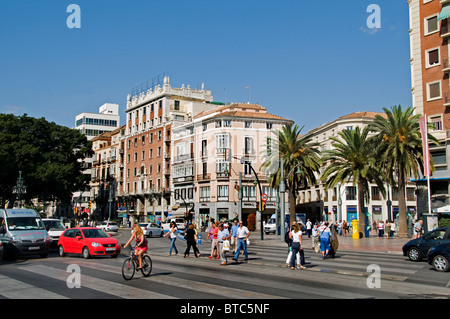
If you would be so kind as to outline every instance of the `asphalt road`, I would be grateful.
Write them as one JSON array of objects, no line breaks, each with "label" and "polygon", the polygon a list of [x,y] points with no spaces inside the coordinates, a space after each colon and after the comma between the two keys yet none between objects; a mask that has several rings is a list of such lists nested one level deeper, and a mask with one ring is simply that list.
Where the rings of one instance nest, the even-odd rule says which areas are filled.
[{"label": "asphalt road", "polygon": [[[249,261],[244,263],[242,255],[237,263],[230,259],[228,266],[219,266],[220,261],[209,259],[210,242],[204,242],[199,246],[202,258],[182,258],[186,245],[184,241],[178,239],[176,243],[180,254],[168,257],[169,238],[148,238],[150,253],[153,263],[152,275],[146,279],[139,272],[132,281],[125,281],[121,274],[121,266],[128,253],[126,248],[118,258],[103,257],[86,260],[79,256],[58,257],[56,250],[51,252],[47,258],[23,258],[0,262],[0,299],[95,299],[138,299],[143,298],[161,302],[172,299],[187,300],[269,300],[273,302],[278,299],[416,299],[450,299],[449,273],[437,273],[426,262],[412,263],[400,254],[373,252],[340,251],[335,259],[322,260],[318,253],[305,249],[307,270],[291,270],[284,266],[287,255],[287,249],[278,245],[271,245],[269,241],[249,246]],[[80,268],[80,288],[70,287],[73,266]],[[123,243],[127,241],[131,233],[129,229],[123,229],[113,236]],[[304,247],[310,247],[306,239]]]}]

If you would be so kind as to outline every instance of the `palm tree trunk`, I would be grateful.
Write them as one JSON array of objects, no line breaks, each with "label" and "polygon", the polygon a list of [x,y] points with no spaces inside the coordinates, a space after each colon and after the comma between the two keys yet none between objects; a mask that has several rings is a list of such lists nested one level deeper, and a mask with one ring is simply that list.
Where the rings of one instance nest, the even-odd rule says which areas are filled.
[{"label": "palm tree trunk", "polygon": [[399,172],[398,191],[399,216],[399,237],[402,238],[406,238],[408,237],[408,233],[407,216],[406,209],[405,188],[405,184],[406,184],[404,175],[402,171],[400,170]]},{"label": "palm tree trunk", "polygon": [[364,204],[365,204],[364,200],[363,185],[362,181],[358,181],[357,188],[358,208],[358,231],[360,235],[361,233],[363,238],[364,237],[366,224],[365,226],[365,209]]}]

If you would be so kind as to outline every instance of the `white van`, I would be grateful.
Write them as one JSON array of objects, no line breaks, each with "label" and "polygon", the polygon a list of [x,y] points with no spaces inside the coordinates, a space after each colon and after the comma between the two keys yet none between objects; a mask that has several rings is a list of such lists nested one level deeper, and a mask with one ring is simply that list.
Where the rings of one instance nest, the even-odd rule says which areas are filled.
[{"label": "white van", "polygon": [[162,224],[163,229],[167,232],[170,228],[170,224],[173,220],[176,224],[177,230],[182,231],[186,230],[185,229],[185,223],[184,218],[177,218],[173,217],[171,218],[167,218]]},{"label": "white van", "polygon": [[271,217],[269,220],[264,226],[264,230],[265,234],[273,233],[276,234],[276,215],[274,214],[273,213]]},{"label": "white van", "polygon": [[62,223],[60,219],[42,219],[42,220],[51,240],[51,247],[54,248],[58,246],[58,242],[59,238],[65,230],[66,229]]},{"label": "white van", "polygon": [[29,209],[0,209],[0,240],[2,241],[4,248],[4,253],[8,256],[13,256],[39,254],[43,258],[47,257],[50,247],[51,240],[49,235],[40,216],[35,210]]}]

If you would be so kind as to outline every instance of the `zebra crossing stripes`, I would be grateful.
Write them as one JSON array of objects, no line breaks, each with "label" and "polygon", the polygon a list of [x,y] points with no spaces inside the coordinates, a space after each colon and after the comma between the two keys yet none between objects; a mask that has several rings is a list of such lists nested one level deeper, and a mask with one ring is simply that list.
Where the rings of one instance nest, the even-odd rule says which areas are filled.
[{"label": "zebra crossing stripes", "polygon": [[1,284],[0,295],[6,298],[13,299],[66,299],[66,297],[60,295],[32,285],[25,283],[3,275],[0,275],[0,280]]},{"label": "zebra crossing stripes", "polygon": [[[94,277],[81,274],[81,283],[82,287],[88,288],[122,298],[139,299],[173,299],[173,296],[166,295],[151,291],[121,284],[111,281],[100,279]],[[29,266],[22,266],[17,268],[23,271],[33,272],[37,274],[61,280],[66,284],[66,281],[69,275],[66,271],[56,268],[42,265],[31,265]],[[117,273],[120,274],[120,269],[117,267]],[[96,269],[99,269],[98,264]]]}]

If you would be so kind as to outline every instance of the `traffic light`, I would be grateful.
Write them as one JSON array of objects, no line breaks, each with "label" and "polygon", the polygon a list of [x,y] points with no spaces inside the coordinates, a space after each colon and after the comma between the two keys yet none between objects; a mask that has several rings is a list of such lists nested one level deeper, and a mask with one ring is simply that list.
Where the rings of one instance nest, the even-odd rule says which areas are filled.
[{"label": "traffic light", "polygon": [[266,203],[263,201],[261,203],[261,212],[264,212],[265,210]]},{"label": "traffic light", "polygon": [[231,148],[227,148],[225,151],[225,161],[227,162],[231,162],[232,155],[231,150]]}]

